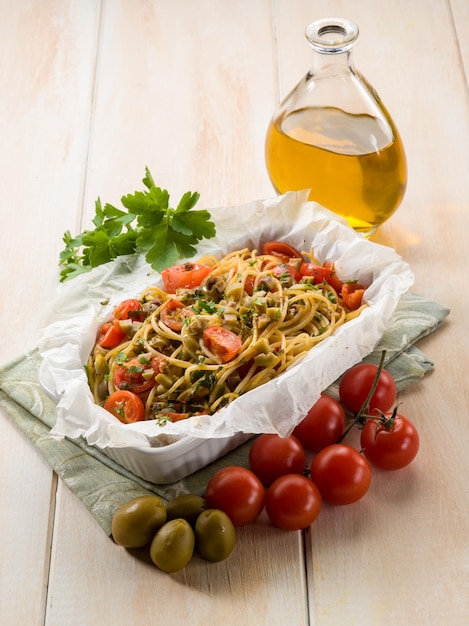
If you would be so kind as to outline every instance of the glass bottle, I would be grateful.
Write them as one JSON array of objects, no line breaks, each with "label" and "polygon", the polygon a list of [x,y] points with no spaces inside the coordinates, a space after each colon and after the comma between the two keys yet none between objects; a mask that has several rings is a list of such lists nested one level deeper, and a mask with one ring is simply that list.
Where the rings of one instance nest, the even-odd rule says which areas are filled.
[{"label": "glass bottle", "polygon": [[359,35],[358,26],[349,20],[338,18],[326,18],[311,23],[306,29],[306,38],[314,50],[313,67],[284,100],[273,116],[266,135],[265,153],[267,170],[277,194],[292,190],[311,189],[309,199],[316,201],[347,220],[350,226],[367,237],[372,236],[380,225],[396,211],[404,196],[407,180],[407,170],[405,152],[398,130],[376,92],[366,80],[354,67],[352,61],[352,48]]}]

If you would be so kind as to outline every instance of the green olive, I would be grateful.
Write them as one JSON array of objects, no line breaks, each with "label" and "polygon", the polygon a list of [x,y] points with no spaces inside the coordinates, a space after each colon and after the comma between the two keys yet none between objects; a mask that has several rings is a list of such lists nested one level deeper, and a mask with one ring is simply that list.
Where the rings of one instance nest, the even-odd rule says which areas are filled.
[{"label": "green olive", "polygon": [[200,513],[206,509],[207,505],[206,500],[201,496],[190,494],[185,494],[176,497],[169,502],[166,506],[167,514],[167,519],[168,521],[172,519],[181,518],[186,519],[193,526]]},{"label": "green olive", "polygon": [[195,544],[194,532],[190,524],[185,520],[181,518],[177,518],[167,522],[158,530],[150,546],[150,556],[154,564],[162,570],[168,573],[177,571],[185,567],[192,557]]},{"label": "green olive", "polygon": [[150,543],[158,529],[165,523],[167,515],[163,500],[157,496],[148,495],[134,498],[120,506],[114,513],[111,524],[112,535],[116,543],[127,548],[135,548],[142,547]]},{"label": "green olive", "polygon": [[195,526],[195,531],[196,543],[198,551],[202,557],[210,561],[217,562],[226,559],[231,553],[234,547],[236,538],[235,528],[229,517],[223,511],[216,509],[207,509],[201,513],[197,519]]}]

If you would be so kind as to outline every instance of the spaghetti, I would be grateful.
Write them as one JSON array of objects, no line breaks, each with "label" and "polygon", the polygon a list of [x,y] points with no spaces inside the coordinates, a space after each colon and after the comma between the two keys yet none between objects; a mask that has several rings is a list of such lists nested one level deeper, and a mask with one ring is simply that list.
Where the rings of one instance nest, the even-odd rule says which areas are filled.
[{"label": "spaghetti", "polygon": [[335,329],[360,313],[364,305],[352,311],[346,307],[335,289],[326,280],[316,285],[310,276],[302,276],[298,270],[303,259],[291,259],[286,265],[274,254],[258,254],[256,250],[243,249],[229,254],[219,261],[210,256],[199,260],[201,266],[210,268],[200,284],[194,288],[180,288],[171,294],[158,287],[150,287],[142,293],[133,310],[124,314],[114,314],[106,329],[117,327],[117,344],[112,346],[98,338],[87,364],[88,380],[96,403],[101,404],[118,391],[126,390],[139,396],[144,406],[143,419],[175,420],[203,413],[212,414],[238,397],[278,376],[315,346],[333,333]]}]

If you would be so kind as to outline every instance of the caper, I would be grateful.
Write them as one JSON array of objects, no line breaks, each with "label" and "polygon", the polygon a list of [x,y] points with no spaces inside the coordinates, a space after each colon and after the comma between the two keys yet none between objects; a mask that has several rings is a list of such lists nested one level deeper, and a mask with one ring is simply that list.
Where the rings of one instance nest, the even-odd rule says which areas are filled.
[{"label": "caper", "polygon": [[150,556],[154,564],[163,571],[170,573],[177,571],[185,567],[192,557],[195,543],[194,531],[188,522],[180,517],[166,522],[157,532],[150,546]]},{"label": "caper", "polygon": [[192,494],[185,494],[176,497],[166,504],[167,516],[168,521],[172,519],[181,518],[186,519],[193,526],[200,513],[206,509],[207,505],[206,500],[200,496]]},{"label": "caper", "polygon": [[149,495],[144,496],[140,496],[130,500],[119,507],[114,513],[111,524],[112,535],[116,543],[127,548],[133,548],[142,547],[150,543],[158,529],[165,523],[167,515],[163,500],[157,496]]},{"label": "caper", "polygon": [[217,562],[226,559],[231,553],[234,547],[236,538],[235,528],[229,517],[223,511],[216,509],[207,509],[198,516],[195,526],[195,533],[197,549],[201,556],[210,561]]}]

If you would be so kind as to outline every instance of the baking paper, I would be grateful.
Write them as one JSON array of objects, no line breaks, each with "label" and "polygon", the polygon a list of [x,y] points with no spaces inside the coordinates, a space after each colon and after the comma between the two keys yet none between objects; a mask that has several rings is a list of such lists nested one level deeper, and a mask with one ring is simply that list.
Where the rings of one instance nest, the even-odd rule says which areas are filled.
[{"label": "baking paper", "polygon": [[50,435],[57,437],[85,437],[88,443],[104,448],[108,446],[155,447],[187,435],[199,438],[229,437],[235,433],[276,433],[286,437],[304,417],[321,393],[346,370],[362,360],[377,344],[387,327],[400,298],[414,282],[409,266],[392,249],[369,241],[355,232],[336,216],[316,203],[307,201],[307,192],[293,192],[272,199],[255,201],[243,206],[218,208],[209,210],[217,228],[217,237],[200,244],[198,256],[209,253],[220,258],[230,251],[244,248],[259,249],[263,241],[283,240],[300,250],[313,251],[318,262],[333,261],[339,278],[369,285],[364,296],[368,307],[356,318],[339,327],[334,334],[312,348],[309,353],[279,377],[243,395],[212,416],[199,416],[161,426],[155,420],[124,425],[94,402],[85,376],[84,366],[96,340],[98,326],[108,319],[113,308],[126,298],[139,296],[146,287],[153,285],[162,286],[160,274],[154,271],[139,254],[122,257],[62,284],[48,313],[39,346],[42,357],[41,380],[47,391],[57,399],[57,422]]}]

